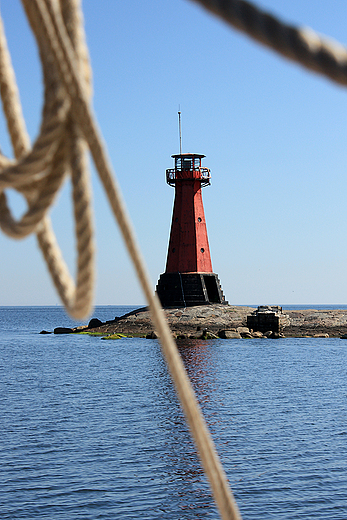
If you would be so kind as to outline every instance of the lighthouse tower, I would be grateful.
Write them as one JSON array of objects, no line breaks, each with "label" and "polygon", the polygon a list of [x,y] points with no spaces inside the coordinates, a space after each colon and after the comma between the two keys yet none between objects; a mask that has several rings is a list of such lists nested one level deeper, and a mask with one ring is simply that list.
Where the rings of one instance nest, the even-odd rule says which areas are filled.
[{"label": "lighthouse tower", "polygon": [[157,293],[164,307],[192,306],[213,303],[226,303],[217,274],[213,273],[202,196],[202,187],[209,185],[211,176],[208,168],[202,167],[201,162],[205,156],[200,154],[181,153],[173,156],[175,162],[174,169],[166,169],[166,182],[175,188],[175,197],[170,236],[165,273],[161,274],[157,286]]}]

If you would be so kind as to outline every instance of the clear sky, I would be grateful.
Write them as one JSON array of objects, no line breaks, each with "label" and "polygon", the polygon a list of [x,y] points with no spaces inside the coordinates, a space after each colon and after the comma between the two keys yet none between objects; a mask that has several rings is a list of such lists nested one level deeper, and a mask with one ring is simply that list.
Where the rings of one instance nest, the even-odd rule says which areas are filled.
[{"label": "clear sky", "polygon": [[[218,273],[226,299],[233,304],[347,304],[347,129],[346,118],[347,90],[284,59],[232,29],[189,0],[84,0],[83,5],[87,38],[93,70],[94,95],[93,106],[149,270],[154,289],[158,278],[165,268],[174,192],[165,182],[165,169],[173,166],[172,154],[179,152],[177,113],[180,104],[182,115],[183,152],[205,153],[204,165],[211,169],[212,185],[202,190],[214,272]],[[97,269],[96,304],[144,304],[144,299],[99,181],[93,171],[94,203],[97,249]],[[59,303],[34,237],[14,242],[0,233],[0,305],[52,305]],[[41,71],[36,48],[19,0],[0,0],[0,7],[22,99],[24,114],[32,140],[36,137],[40,125],[42,101]],[[345,0],[262,0],[259,5],[291,23],[307,26],[346,44],[347,7]],[[55,230],[69,266],[74,273],[75,254],[71,215],[70,187],[67,183],[51,214]],[[7,155],[11,154],[2,111],[0,117],[0,146]],[[19,196],[11,192],[10,197],[16,215],[20,214],[24,206]]]}]

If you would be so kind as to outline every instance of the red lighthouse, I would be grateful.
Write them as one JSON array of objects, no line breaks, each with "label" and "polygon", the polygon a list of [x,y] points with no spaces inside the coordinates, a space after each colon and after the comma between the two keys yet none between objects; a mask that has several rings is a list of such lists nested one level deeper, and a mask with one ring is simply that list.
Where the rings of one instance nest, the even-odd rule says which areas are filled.
[{"label": "red lighthouse", "polygon": [[210,184],[210,169],[201,166],[201,162],[204,155],[183,153],[173,156],[175,163],[175,168],[166,170],[166,180],[169,185],[175,187],[175,198],[165,273],[161,274],[157,287],[157,293],[164,307],[189,306],[213,303],[226,303],[217,274],[213,273],[202,197],[201,188]]}]

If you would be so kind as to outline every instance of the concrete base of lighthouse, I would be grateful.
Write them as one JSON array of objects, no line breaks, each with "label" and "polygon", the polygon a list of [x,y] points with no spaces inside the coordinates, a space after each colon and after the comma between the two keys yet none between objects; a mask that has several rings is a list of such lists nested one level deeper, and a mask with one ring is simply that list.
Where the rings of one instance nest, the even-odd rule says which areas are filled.
[{"label": "concrete base of lighthouse", "polygon": [[218,275],[214,273],[163,273],[160,276],[156,289],[156,291],[163,307],[187,307],[199,305],[218,303],[228,303],[225,299],[221,287]]}]

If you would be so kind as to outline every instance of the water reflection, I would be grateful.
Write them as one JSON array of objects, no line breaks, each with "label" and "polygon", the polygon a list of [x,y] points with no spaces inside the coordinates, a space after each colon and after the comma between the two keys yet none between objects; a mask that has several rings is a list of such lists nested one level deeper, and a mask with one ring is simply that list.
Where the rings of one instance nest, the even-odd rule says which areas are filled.
[{"label": "water reflection", "polygon": [[178,348],[202,411],[212,434],[218,427],[219,422],[218,418],[220,406],[224,406],[221,398],[220,379],[217,372],[218,360],[218,347],[215,341],[197,340],[180,340],[178,343]]},{"label": "water reflection", "polygon": [[[182,512],[179,518],[196,519],[216,518],[217,513],[210,490],[188,430],[183,414],[178,403],[176,395],[165,367],[157,372],[160,389],[159,398],[170,405],[166,408],[166,414],[161,426],[165,433],[165,444],[160,456],[168,472],[164,479],[168,485],[174,486],[174,493],[168,493],[162,503],[161,508],[167,512],[175,509]],[[216,384],[213,348],[210,342],[199,340],[180,340],[177,345],[201,407],[206,416],[209,425],[217,423],[214,408],[216,403],[215,394]]]}]

